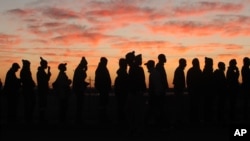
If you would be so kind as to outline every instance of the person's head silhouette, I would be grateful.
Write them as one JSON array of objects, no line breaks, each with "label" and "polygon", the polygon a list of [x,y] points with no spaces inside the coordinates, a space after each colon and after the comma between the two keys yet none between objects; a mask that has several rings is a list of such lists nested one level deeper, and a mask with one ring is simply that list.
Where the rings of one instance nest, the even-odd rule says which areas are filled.
[{"label": "person's head silhouette", "polygon": [[41,67],[45,69],[46,68],[48,67],[48,62],[41,57],[40,58],[40,63]]},{"label": "person's head silhouette", "polygon": [[119,67],[122,68],[126,69],[127,68],[127,64],[126,59],[122,58],[119,60]]},{"label": "person's head silhouette", "polygon": [[18,63],[13,63],[11,69],[15,72],[17,72],[20,67]]},{"label": "person's head silhouette", "polygon": [[152,60],[150,60],[146,63],[144,64],[146,65],[149,72],[151,72],[152,68],[153,70],[155,66],[155,62]]},{"label": "person's head silhouette", "polygon": [[140,54],[136,56],[135,57],[135,64],[139,66],[142,64],[142,55]]},{"label": "person's head silhouette", "polygon": [[184,58],[180,58],[182,59],[179,59],[179,65],[183,70],[186,66],[186,60]]},{"label": "person's head silhouette", "polygon": [[225,71],[225,63],[221,62],[219,62],[218,65],[219,70]]},{"label": "person's head silhouette", "polygon": [[68,64],[66,63],[62,63],[58,65],[58,69],[63,72],[67,70],[66,65]]},{"label": "person's head silhouette", "polygon": [[159,62],[161,63],[165,63],[167,61],[165,55],[163,54],[159,54],[158,57]]},{"label": "person's head silhouette", "polygon": [[192,61],[192,63],[193,67],[198,68],[200,68],[200,64],[198,58],[194,58]]}]

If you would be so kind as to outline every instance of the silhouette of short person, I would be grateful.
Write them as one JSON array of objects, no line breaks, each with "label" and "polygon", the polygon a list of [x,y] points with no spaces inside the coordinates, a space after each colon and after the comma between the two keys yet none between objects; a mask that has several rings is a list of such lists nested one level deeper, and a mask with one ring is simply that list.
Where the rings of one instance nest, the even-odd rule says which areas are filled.
[{"label": "silhouette of short person", "polygon": [[184,103],[183,98],[184,92],[186,85],[185,75],[184,70],[186,66],[186,60],[184,58],[180,58],[182,59],[179,59],[179,65],[176,69],[174,73],[173,83],[174,87],[174,93],[176,97],[176,121],[179,125],[180,122],[182,122],[184,106],[183,103]]},{"label": "silhouette of short person", "polygon": [[[49,81],[51,76],[50,67],[48,66],[48,62],[41,57],[40,58],[40,66],[38,68],[37,75],[36,73],[37,81],[38,98],[39,110],[39,120],[42,122],[46,121],[45,120],[45,114],[47,103],[47,96],[49,92]],[[45,71],[47,68],[47,72]]]},{"label": "silhouette of short person", "polygon": [[142,63],[142,55],[140,54],[136,56],[135,57],[134,52],[130,52],[126,54],[126,59],[130,67],[129,68],[129,85],[128,104],[128,117],[129,121],[130,131],[132,134],[135,134],[142,131],[143,128],[144,116],[143,110],[145,102],[144,99],[144,93],[146,90],[145,76],[143,68],[141,67]]},{"label": "silhouette of short person", "polygon": [[192,61],[192,67],[188,69],[187,73],[186,84],[187,82],[187,87],[190,99],[190,120],[192,123],[196,123],[200,121],[198,120],[201,120],[201,110],[202,105],[201,100],[202,100],[201,98],[202,90],[201,86],[202,82],[202,69],[201,71],[200,66],[199,60],[198,58],[194,58]]},{"label": "silhouette of short person", "polygon": [[87,61],[85,57],[82,57],[81,61],[80,62],[76,68],[74,72],[73,78],[73,82],[72,87],[74,92],[76,96],[76,121],[77,123],[81,123],[83,121],[83,117],[82,112],[83,114],[84,98],[84,94],[86,89],[89,84],[90,83],[85,82],[85,80],[87,77],[87,72],[86,74],[87,68]]},{"label": "silhouette of short person", "polygon": [[238,100],[239,86],[239,74],[240,76],[239,70],[237,66],[237,62],[236,59],[231,59],[229,62],[229,66],[227,70],[226,76],[228,85],[228,91],[230,99],[230,111],[229,111],[230,113],[229,118],[230,116],[230,121],[232,122],[236,120],[236,109],[237,111],[236,106],[238,105],[236,105]]},{"label": "silhouette of short person", "polygon": [[217,119],[219,123],[224,122],[225,120],[226,103],[227,97],[227,82],[225,74],[225,63],[221,62],[219,62],[218,65],[218,70],[217,68],[214,72],[214,86],[215,93],[218,98],[217,107]]},{"label": "silhouette of short person", "polygon": [[24,98],[24,114],[26,122],[28,123],[32,122],[34,110],[36,102],[36,98],[34,90],[36,84],[35,83],[32,77],[32,74],[30,68],[30,61],[26,60],[22,60],[22,64],[23,64],[22,68],[20,72],[20,77],[22,84],[22,91]]},{"label": "silhouette of short person", "polygon": [[[154,121],[158,127],[163,126],[163,120],[165,120],[163,116],[164,114],[164,98],[166,87],[162,82],[161,79],[161,75],[155,67],[155,63],[153,60],[149,60],[145,65],[146,65],[149,73],[149,85],[148,89],[149,97],[149,113],[148,117],[152,117]],[[149,120],[148,118],[147,120]]]},{"label": "silhouette of short person", "polygon": [[107,120],[107,109],[109,98],[109,93],[111,89],[111,79],[109,71],[107,68],[107,64],[108,62],[107,58],[103,57],[101,57],[97,68],[95,72],[95,88],[99,91],[100,95],[99,105],[100,115],[100,120],[103,121]]},{"label": "silhouette of short person", "polygon": [[8,108],[8,121],[11,122],[16,122],[17,120],[17,108],[19,100],[19,90],[21,86],[21,81],[18,77],[17,79],[16,73],[20,68],[19,64],[17,63],[13,63],[11,68],[8,71],[6,75],[6,77],[4,87],[4,92],[7,96]]},{"label": "silhouette of short person", "polygon": [[59,73],[55,81],[54,83],[53,81],[53,87],[59,100],[59,119],[61,123],[65,122],[68,108],[68,99],[71,91],[70,90],[70,85],[72,81],[69,79],[66,73],[67,67],[66,68],[67,63],[61,63],[58,65]]},{"label": "silhouette of short person", "polygon": [[202,74],[202,84],[204,100],[204,121],[207,122],[212,122],[214,118],[215,114],[214,110],[216,95],[214,93],[214,87],[213,70],[213,59],[211,58],[205,57],[205,63],[204,68]]},{"label": "silhouette of short person", "polygon": [[249,122],[249,119],[248,114],[250,113],[250,109],[247,107],[249,107],[250,95],[250,58],[246,57],[244,57],[243,60],[243,65],[241,70],[242,80],[242,90],[244,97],[244,117],[247,123],[248,120]]},{"label": "silhouette of short person", "polygon": [[119,61],[119,68],[116,73],[117,73],[117,77],[115,78],[114,89],[117,102],[117,117],[120,124],[125,124],[127,122],[126,119],[126,110],[125,112],[127,102],[128,94],[128,76],[127,67],[127,63],[125,58],[121,58]]}]

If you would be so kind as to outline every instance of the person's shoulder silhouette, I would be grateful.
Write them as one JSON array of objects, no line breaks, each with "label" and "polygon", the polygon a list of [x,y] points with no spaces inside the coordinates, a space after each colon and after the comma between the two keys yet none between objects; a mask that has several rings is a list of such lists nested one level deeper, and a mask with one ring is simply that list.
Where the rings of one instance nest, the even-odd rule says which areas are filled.
[{"label": "person's shoulder silhouette", "polygon": [[6,75],[5,83],[4,88],[6,92],[15,91],[17,91],[21,85],[21,82],[19,78],[17,78],[16,73],[20,68],[19,64],[17,63],[13,63],[11,68],[8,71]]}]

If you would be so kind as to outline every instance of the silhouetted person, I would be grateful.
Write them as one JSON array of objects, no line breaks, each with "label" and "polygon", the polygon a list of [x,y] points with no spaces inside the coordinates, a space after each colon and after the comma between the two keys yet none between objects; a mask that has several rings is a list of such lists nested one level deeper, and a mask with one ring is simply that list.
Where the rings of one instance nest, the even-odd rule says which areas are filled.
[{"label": "silhouetted person", "polygon": [[182,95],[184,94],[185,84],[186,83],[185,78],[184,70],[186,66],[186,60],[182,58],[179,61],[179,65],[176,69],[174,73],[174,77],[173,81],[174,87],[174,93],[177,95]]},{"label": "silhouetted person", "polygon": [[242,80],[242,89],[244,97],[244,117],[247,123],[248,120],[249,122],[249,118],[248,116],[250,112],[249,106],[250,96],[250,58],[246,57],[244,57],[243,61],[243,65],[241,70]]},{"label": "silhouetted person", "polygon": [[127,64],[126,60],[123,58],[122,57],[119,61],[119,68],[116,73],[117,73],[117,76],[115,80],[114,86],[115,94],[117,102],[117,114],[118,122],[123,125],[126,124],[127,120],[126,116],[126,110],[125,112],[127,102],[128,94],[128,79]]},{"label": "silhouetted person", "polygon": [[194,58],[192,61],[192,66],[187,72],[187,87],[190,99],[190,120],[192,123],[196,123],[200,121],[201,119],[201,112],[202,102],[201,104],[202,99],[201,94],[202,94],[202,90],[201,86],[202,82],[202,72],[200,68],[200,64],[198,58]]},{"label": "silhouetted person", "polygon": [[168,112],[165,110],[167,110],[165,102],[166,98],[165,100],[166,97],[165,96],[167,90],[168,92],[169,88],[168,82],[167,75],[164,65],[167,61],[166,56],[163,54],[159,54],[158,57],[158,62],[155,67],[156,69],[160,74],[161,78],[160,77],[160,82],[162,83],[165,88],[165,92],[163,93],[162,100],[164,104],[163,105],[163,109],[164,113],[163,114],[163,118],[165,118],[164,123],[161,124],[164,124],[169,123],[169,119],[166,118],[168,117],[164,114]]},{"label": "silhouetted person", "polygon": [[141,54],[134,56],[134,52],[131,52],[126,55],[126,59],[130,67],[129,70],[129,86],[128,105],[128,115],[130,128],[130,132],[133,134],[137,133],[142,131],[143,128],[144,116],[143,110],[145,102],[144,99],[144,93],[146,90],[145,76],[143,68],[141,67],[142,63],[142,58]]},{"label": "silhouetted person", "polygon": [[100,95],[99,105],[100,115],[100,120],[103,121],[107,120],[107,109],[109,98],[109,93],[111,89],[111,78],[109,72],[107,68],[107,64],[108,62],[107,58],[103,57],[101,57],[97,68],[95,72],[95,88],[99,91]]},{"label": "silhouetted person", "polygon": [[[39,112],[39,118],[40,122],[44,122],[45,120],[45,114],[47,103],[47,96],[49,92],[49,81],[51,76],[50,67],[48,67],[48,62],[41,57],[40,56],[41,61],[40,62],[40,67],[39,65],[36,77],[37,75],[37,80],[38,96]],[[48,69],[48,72],[45,71],[45,69]]]},{"label": "silhouetted person", "polygon": [[221,123],[225,121],[226,102],[227,98],[227,82],[225,74],[225,64],[223,62],[219,62],[218,65],[218,70],[217,68],[214,72],[214,86],[215,93],[218,98],[217,106],[217,119],[219,123]]},{"label": "silhouetted person", "polygon": [[159,73],[160,73],[161,77],[161,82],[167,91],[169,88],[169,87],[167,79],[167,75],[165,70],[164,65],[167,61],[165,55],[163,54],[159,54],[158,57],[158,63],[156,64],[156,68]]},{"label": "silhouetted person", "polygon": [[6,75],[5,83],[4,88],[4,92],[7,96],[8,108],[8,122],[16,122],[17,120],[17,109],[19,98],[19,90],[21,86],[21,82],[19,78],[17,78],[16,73],[19,69],[20,67],[18,63],[13,63],[11,68],[8,71]]},{"label": "silhouetted person", "polygon": [[70,95],[70,85],[72,81],[69,79],[66,73],[67,68],[66,65],[68,64],[64,63],[62,63],[58,65],[59,73],[54,83],[53,82],[53,87],[59,100],[59,120],[62,124],[63,123],[66,121],[66,117],[68,108],[68,99]]},{"label": "silhouetted person", "polygon": [[147,121],[151,120],[148,118],[153,118],[152,119],[155,123],[156,126],[161,128],[162,126],[163,128],[163,120],[165,120],[163,116],[164,114],[164,100],[165,92],[166,88],[161,81],[161,76],[157,69],[155,67],[155,63],[153,60],[149,60],[145,65],[146,65],[149,73],[149,88],[148,86],[149,99],[148,104],[149,102],[149,109],[147,117]]},{"label": "silhouetted person", "polygon": [[36,102],[36,97],[34,92],[35,84],[34,80],[33,80],[31,71],[30,70],[30,61],[26,60],[22,60],[23,65],[21,70],[20,73],[20,77],[22,84],[22,91],[24,98],[24,113],[25,119],[27,123],[31,123],[32,122],[34,110]]},{"label": "silhouetted person", "polygon": [[239,89],[239,75],[240,75],[238,67],[236,65],[237,63],[235,59],[231,59],[229,63],[229,65],[226,75],[228,86],[228,91],[230,99],[230,108],[229,112],[230,112],[229,118],[230,116],[230,121],[233,122],[236,120],[236,109],[238,97]]},{"label": "silhouetted person", "polygon": [[73,81],[73,85],[72,83],[73,90],[76,95],[76,121],[77,123],[81,123],[83,121],[83,117],[82,112],[83,114],[84,98],[84,94],[86,89],[89,84],[90,83],[85,82],[85,80],[87,77],[87,72],[86,74],[87,68],[87,64],[88,64],[86,59],[84,58],[86,57],[82,57],[81,61],[77,67],[76,68],[74,72]]},{"label": "silhouetted person", "polygon": [[184,58],[180,58],[182,59],[179,59],[179,65],[176,69],[174,73],[173,83],[174,85],[174,93],[176,97],[176,105],[177,103],[176,109],[177,107],[176,111],[177,115],[176,113],[176,121],[178,122],[182,122],[184,106],[183,103],[184,103],[183,98],[184,92],[186,85],[185,85],[186,83],[184,70],[186,66],[186,60]]},{"label": "silhouetted person", "polygon": [[212,58],[205,57],[205,63],[204,68],[202,74],[202,83],[204,103],[204,121],[208,123],[213,121],[215,114],[214,110],[215,104],[216,95],[214,93],[214,88],[213,71],[213,62]]}]

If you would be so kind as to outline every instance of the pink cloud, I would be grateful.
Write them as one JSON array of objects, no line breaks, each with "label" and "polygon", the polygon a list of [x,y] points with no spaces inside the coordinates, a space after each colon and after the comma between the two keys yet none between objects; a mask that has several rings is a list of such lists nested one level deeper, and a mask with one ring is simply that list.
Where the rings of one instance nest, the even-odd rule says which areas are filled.
[{"label": "pink cloud", "polygon": [[54,19],[77,19],[81,17],[81,14],[77,12],[74,11],[74,10],[62,8],[53,7],[50,7],[43,9],[43,15]]},{"label": "pink cloud", "polygon": [[7,13],[12,14],[14,15],[23,17],[24,16],[28,16],[32,14],[34,14],[35,10],[29,9],[22,9],[16,8],[18,9],[12,9],[7,11]]},{"label": "pink cloud", "polygon": [[16,45],[20,44],[22,40],[21,39],[20,37],[16,35],[4,34],[0,33],[0,46],[10,47]]},{"label": "pink cloud", "polygon": [[245,6],[241,3],[232,3],[216,2],[212,2],[205,1],[201,2],[198,2],[194,3],[186,2],[182,4],[184,5],[178,6],[175,8],[174,9],[174,16],[186,16],[197,15],[201,15],[214,12],[236,12],[241,11],[244,7]]},{"label": "pink cloud", "polygon": [[197,21],[182,21],[178,20],[174,21],[169,21],[162,24],[160,23],[156,23],[149,25],[147,25],[150,30],[154,33],[160,33],[172,35],[177,35],[198,36],[208,36],[217,34],[220,35],[227,37],[231,37],[243,35],[246,36],[250,36],[249,23],[250,25],[250,17],[246,16],[223,15],[222,15],[212,19],[212,20],[207,22]]},{"label": "pink cloud", "polygon": [[95,45],[99,44],[100,41],[102,41],[110,39],[116,38],[115,36],[111,36],[98,33],[94,33],[86,32],[84,33],[76,33],[64,35],[62,36],[58,36],[52,39],[53,42],[57,44],[67,45],[82,44],[90,44]]}]

